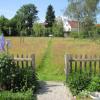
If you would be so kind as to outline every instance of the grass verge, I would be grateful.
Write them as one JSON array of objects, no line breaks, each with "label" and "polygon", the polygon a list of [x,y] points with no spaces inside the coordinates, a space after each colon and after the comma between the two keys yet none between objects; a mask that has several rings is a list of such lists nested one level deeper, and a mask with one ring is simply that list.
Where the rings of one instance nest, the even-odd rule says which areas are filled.
[{"label": "grass verge", "polygon": [[9,91],[4,91],[0,92],[0,100],[36,100],[36,96],[31,94],[33,93],[31,89],[25,92],[19,92],[13,93]]}]

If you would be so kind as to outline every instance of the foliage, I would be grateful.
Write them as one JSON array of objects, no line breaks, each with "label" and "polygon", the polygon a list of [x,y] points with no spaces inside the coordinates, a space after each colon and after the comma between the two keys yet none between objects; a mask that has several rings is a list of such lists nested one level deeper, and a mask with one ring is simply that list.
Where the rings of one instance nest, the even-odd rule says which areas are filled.
[{"label": "foliage", "polygon": [[37,19],[37,14],[38,12],[34,4],[26,4],[28,5],[24,5],[18,10],[16,15],[15,16],[16,20],[17,18],[17,28],[19,31],[20,33],[23,29],[24,33],[24,34],[21,35],[31,35],[32,34],[32,30],[31,32],[33,24]]},{"label": "foliage", "polygon": [[74,38],[78,38],[78,33],[76,32],[72,32],[71,31],[70,36]]},{"label": "foliage", "polygon": [[83,91],[79,93],[78,96],[81,97],[88,97],[90,93],[90,91],[86,90],[81,90]]},{"label": "foliage", "polygon": [[10,91],[4,91],[0,92],[0,100],[37,100],[34,98],[36,97],[32,95],[33,91],[32,93],[32,89],[30,89],[25,92],[20,92],[14,93]]},{"label": "foliage", "polygon": [[34,23],[33,28],[34,34],[32,35],[39,36],[45,36],[45,28],[43,24],[38,23]]},{"label": "foliage", "polygon": [[58,21],[54,22],[52,27],[45,28],[43,24],[39,23],[34,23],[33,28],[34,33],[33,36],[49,36],[51,34],[56,37],[64,36],[63,35],[63,26],[61,22],[56,22]]},{"label": "foliage", "polygon": [[79,93],[83,90],[85,90],[87,88],[91,81],[91,77],[88,76],[88,74],[84,73],[79,74],[81,73],[71,73],[67,81],[67,83],[73,95],[77,95]]},{"label": "foliage", "polygon": [[9,33],[8,35],[9,31],[9,20],[3,16],[0,16],[0,30],[5,34],[3,35],[7,35],[8,37]]},{"label": "foliage", "polygon": [[53,6],[51,5],[49,5],[47,9],[46,15],[46,19],[45,22],[47,23],[46,26],[47,27],[52,27],[53,24],[55,20],[55,11],[53,10]]},{"label": "foliage", "polygon": [[94,32],[93,31],[89,31],[88,34],[84,32],[80,31],[82,32],[79,32],[79,34],[76,32],[71,32],[70,35],[71,37],[76,38],[93,38],[94,36]]},{"label": "foliage", "polygon": [[88,34],[89,30],[90,32],[94,26],[94,25],[96,22],[96,16],[98,13],[98,7],[99,9],[98,5],[100,1],[100,0],[75,0],[77,1],[73,0],[68,0],[69,2],[69,4],[65,12],[65,16],[66,15],[73,19],[78,21],[78,34],[80,30],[85,34]]},{"label": "foliage", "polygon": [[29,88],[34,88],[34,91],[36,91],[36,87],[34,87],[38,85],[37,82],[36,74],[35,71],[34,73],[32,69],[28,68],[24,68],[22,69],[18,67],[20,66],[16,66],[15,62],[14,61],[11,56],[3,54],[4,55],[0,56],[0,76],[1,74],[0,79],[0,89],[3,90],[12,90],[14,92],[21,91],[25,91]]},{"label": "foliage", "polygon": [[100,35],[100,27],[95,28],[97,29],[97,34]]},{"label": "foliage", "polygon": [[60,22],[55,21],[57,22],[53,23],[52,31],[54,35],[55,36],[57,37],[60,36],[58,37],[63,36],[63,24],[64,23]]},{"label": "foliage", "polygon": [[15,36],[19,36],[20,34],[19,30],[17,26],[17,22],[18,24],[17,19],[18,18],[14,17],[10,20],[9,21],[9,25],[11,30],[11,34],[8,35]]},{"label": "foliage", "polygon": [[1,74],[0,79],[0,83],[2,87],[0,87],[0,88],[7,89],[7,90],[11,89],[11,82],[15,75],[15,68],[16,68],[15,64],[11,58],[11,57],[4,54],[2,55],[0,55],[0,76]]},{"label": "foliage", "polygon": [[89,84],[88,89],[91,93],[91,90],[93,92],[97,91],[100,92],[100,76],[94,76],[96,77],[92,77],[91,83]]},{"label": "foliage", "polygon": [[52,27],[48,27],[48,29],[46,26],[45,31],[45,35],[47,38],[50,34],[54,34],[52,32]]}]

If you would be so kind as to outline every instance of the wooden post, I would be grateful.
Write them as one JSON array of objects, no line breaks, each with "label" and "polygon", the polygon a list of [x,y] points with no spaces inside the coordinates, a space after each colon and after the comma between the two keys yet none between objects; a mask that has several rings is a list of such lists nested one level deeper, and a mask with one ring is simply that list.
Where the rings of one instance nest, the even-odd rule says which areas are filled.
[{"label": "wooden post", "polygon": [[[87,69],[87,61],[84,61],[84,68],[85,66],[84,70],[86,73]],[[84,59],[87,59],[88,57],[89,56],[85,55]]]},{"label": "wooden post", "polygon": [[[90,60],[89,63],[90,70],[89,74],[91,77],[92,71],[92,60]],[[90,56],[90,59],[92,59],[92,56]]]},{"label": "wooden post", "polygon": [[34,72],[35,70],[35,54],[33,54],[31,55],[32,61],[32,66]]},{"label": "wooden post", "polygon": [[[77,72],[77,61],[75,61],[75,72]],[[77,55],[75,55],[75,59],[77,59]]]},{"label": "wooden post", "polygon": [[[80,61],[80,74],[82,73],[82,61]],[[80,60],[82,59],[82,55],[80,55]]]},{"label": "wooden post", "polygon": [[99,76],[100,74],[100,55],[99,57]]},{"label": "wooden post", "polygon": [[[17,61],[17,67],[19,67],[19,61]],[[19,55],[17,53],[17,58],[19,58]]]},{"label": "wooden post", "polygon": [[70,65],[71,55],[67,55],[69,54],[65,55],[65,69],[66,79],[67,81],[70,71],[71,73]]},{"label": "wooden post", "polygon": [[[22,62],[22,68],[24,68],[24,62],[22,59],[21,64]],[[21,58],[23,59],[24,57],[22,53]]]},{"label": "wooden post", "polygon": [[[94,76],[96,73],[96,61],[94,61]],[[95,59],[98,57],[95,55],[94,58]]]},{"label": "wooden post", "polygon": [[[28,61],[26,61],[26,67],[28,67]],[[28,60],[28,55],[26,57]]]}]

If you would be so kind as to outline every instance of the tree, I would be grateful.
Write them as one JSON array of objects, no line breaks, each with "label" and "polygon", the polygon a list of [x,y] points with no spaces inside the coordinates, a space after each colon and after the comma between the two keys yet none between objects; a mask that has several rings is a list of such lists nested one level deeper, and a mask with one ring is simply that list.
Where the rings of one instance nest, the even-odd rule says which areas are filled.
[{"label": "tree", "polygon": [[45,19],[46,25],[46,27],[52,27],[53,24],[55,20],[55,11],[53,9],[52,5],[49,5],[47,9],[46,16],[46,21]]},{"label": "tree", "polygon": [[9,21],[9,25],[11,30],[11,35],[14,36],[19,36],[20,34],[18,27],[17,29],[17,24],[18,22],[16,17],[14,17]]},{"label": "tree", "polygon": [[9,34],[9,20],[3,16],[0,16],[0,28],[4,35],[8,36]]},{"label": "tree", "polygon": [[70,18],[75,19],[78,21],[78,34],[80,30],[79,31],[80,25],[85,26],[83,27],[85,31],[85,28],[87,28],[87,34],[89,30],[90,31],[89,29],[92,29],[93,26],[96,21],[96,17],[98,8],[98,4],[100,0],[68,0],[69,2],[68,6],[65,12],[65,14],[69,16]]},{"label": "tree", "polygon": [[35,36],[45,36],[45,28],[43,24],[39,23],[34,23],[33,28],[33,30],[35,34]]},{"label": "tree", "polygon": [[[88,36],[92,36],[92,34],[93,34],[95,30],[96,16],[98,13],[98,6],[99,0],[85,0],[84,7],[84,12],[83,10],[84,13],[82,23],[83,21],[82,25],[83,23],[82,27],[83,25],[82,29],[85,34],[86,32]],[[96,32],[95,31],[95,33],[96,33]]]},{"label": "tree", "polygon": [[[24,31],[21,33],[25,33],[25,32],[27,33],[23,35],[31,35],[31,31],[30,30],[32,29],[33,24],[37,19],[37,14],[38,12],[34,4],[26,4],[28,5],[24,5],[18,10],[16,15],[15,16],[16,20],[17,18],[17,29],[20,31]],[[29,30],[29,33],[26,32],[28,32]]]},{"label": "tree", "polygon": [[78,34],[79,36],[80,28],[80,22],[82,18],[83,6],[83,1],[85,0],[68,0],[69,2],[69,4],[65,12],[65,15],[68,15],[70,18],[78,21],[78,27],[77,25],[78,29]]},{"label": "tree", "polygon": [[60,21],[55,21],[55,23],[53,23],[52,31],[55,37],[56,36],[58,37],[63,36],[63,23]]}]

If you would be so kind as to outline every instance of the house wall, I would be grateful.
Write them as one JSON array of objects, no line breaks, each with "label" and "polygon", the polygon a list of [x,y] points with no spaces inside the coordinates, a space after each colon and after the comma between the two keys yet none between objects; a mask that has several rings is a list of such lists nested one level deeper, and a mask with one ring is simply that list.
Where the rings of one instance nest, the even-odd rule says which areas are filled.
[{"label": "house wall", "polygon": [[78,30],[78,28],[71,28],[71,32],[77,32]]}]

